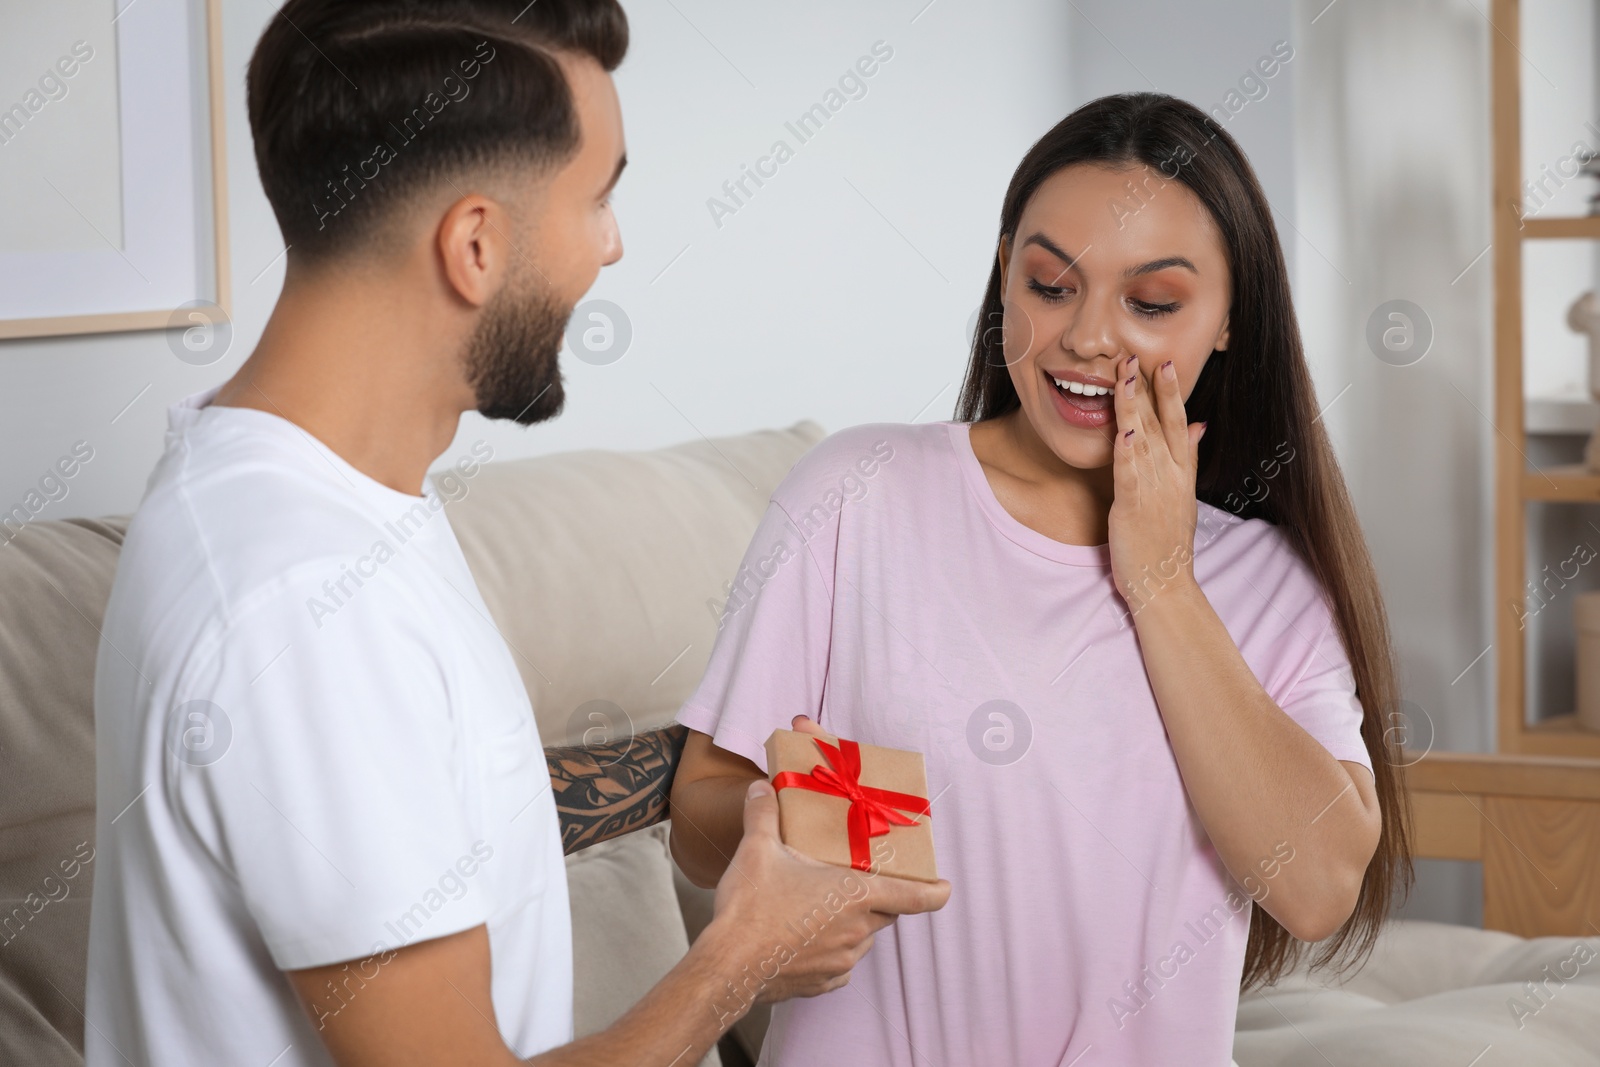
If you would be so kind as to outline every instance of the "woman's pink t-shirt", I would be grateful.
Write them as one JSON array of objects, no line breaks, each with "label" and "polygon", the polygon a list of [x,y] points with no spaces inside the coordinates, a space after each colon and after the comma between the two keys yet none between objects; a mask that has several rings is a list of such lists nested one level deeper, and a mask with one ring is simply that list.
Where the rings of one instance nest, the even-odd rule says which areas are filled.
[{"label": "woman's pink t-shirt", "polygon": [[[1243,888],[1225,871],[1189,803],[1142,661],[1128,603],[1111,583],[1108,547],[1061,544],[1023,525],[1000,506],[969,443],[968,423],[862,425],[833,434],[806,453],[776,489],[734,580],[705,675],[678,720],[765,769],[765,738],[803,712],[840,737],[925,753],[939,873],[953,884],[949,903],[936,913],[903,917],[880,933],[844,988],[776,1005],[761,1062],[778,1067],[889,1065],[896,1067],[1228,1065],[1251,909],[1296,847],[1286,840]],[[1372,766],[1359,731],[1362,716],[1346,655],[1320,586],[1277,527],[1200,503],[1193,573],[1267,694],[1338,759]]]}]

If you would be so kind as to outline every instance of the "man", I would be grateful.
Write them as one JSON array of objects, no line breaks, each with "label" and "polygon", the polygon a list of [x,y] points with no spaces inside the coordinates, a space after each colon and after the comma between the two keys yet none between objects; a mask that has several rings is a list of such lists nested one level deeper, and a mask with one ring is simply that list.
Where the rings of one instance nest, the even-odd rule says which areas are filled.
[{"label": "man", "polygon": [[[835,989],[893,915],[939,908],[950,891],[816,864],[780,845],[771,786],[759,782],[747,796],[744,838],[717,890],[715,919],[669,976],[609,1030],[572,1043],[571,941],[558,815],[527,695],[424,473],[451,441],[463,410],[531,425],[562,408],[557,352],[569,310],[622,249],[607,198],[625,162],[619,108],[610,74],[626,51],[627,25],[615,0],[290,0],[264,33],[249,68],[248,105],[261,178],[290,250],[283,292],[257,348],[229,382],[172,406],[167,446],[129,530],[105,620],[96,678],[99,867],[91,920],[86,1046],[90,1066],[511,1064],[695,1064],[730,1022],[728,982],[761,968],[763,1001]],[[797,944],[786,924],[820,914]],[[661,745],[640,745],[660,768]]]}]

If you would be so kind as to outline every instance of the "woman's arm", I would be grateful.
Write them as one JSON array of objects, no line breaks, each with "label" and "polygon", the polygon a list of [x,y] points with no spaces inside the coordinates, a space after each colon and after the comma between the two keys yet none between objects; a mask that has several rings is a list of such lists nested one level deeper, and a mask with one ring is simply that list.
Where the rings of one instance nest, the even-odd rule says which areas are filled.
[{"label": "woman's arm", "polygon": [[1273,701],[1257,680],[1228,631],[1196,583],[1165,587],[1133,615],[1144,662],[1188,795],[1220,858],[1233,876],[1294,938],[1315,942],[1335,932],[1351,914],[1382,826],[1371,775],[1361,764],[1338,760]]},{"label": "woman's arm", "polygon": [[[1114,393],[1118,428],[1113,449],[1115,495],[1108,521],[1112,569],[1119,589],[1128,597],[1146,670],[1190,800],[1216,851],[1234,878],[1296,939],[1315,942],[1335,932],[1351,914],[1381,831],[1381,818],[1371,776],[1358,764],[1339,761],[1267,695],[1193,576],[1196,456],[1204,425],[1188,426],[1179,385],[1168,361],[1147,379],[1132,356]],[[1153,596],[1140,596],[1131,575],[1177,571]]]},{"label": "woman's arm", "polygon": [[[751,779],[767,777],[755,763],[714,745],[710,736],[690,729],[683,753],[682,765],[673,784],[670,847],[675,860],[693,884],[707,889],[716,885],[742,839],[744,798]],[[796,715],[791,722],[790,729],[836,740],[807,715]]]},{"label": "woman's arm", "polygon": [[754,762],[715,746],[708,735],[689,729],[680,768],[673,785],[671,799],[673,817],[669,844],[675,861],[693,884],[707,889],[718,883],[742,837],[744,796],[751,779],[767,777]]}]

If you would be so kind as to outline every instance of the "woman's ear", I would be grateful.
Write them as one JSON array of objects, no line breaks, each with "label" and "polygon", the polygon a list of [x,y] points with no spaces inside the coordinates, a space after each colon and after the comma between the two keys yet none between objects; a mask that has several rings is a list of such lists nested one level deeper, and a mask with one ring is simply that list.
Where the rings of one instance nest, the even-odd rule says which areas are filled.
[{"label": "woman's ear", "polygon": [[1214,350],[1225,350],[1227,346],[1229,329],[1228,317],[1225,315],[1218,337],[1214,345]]},{"label": "woman's ear", "polygon": [[1003,300],[1006,289],[1006,281],[1009,258],[1009,235],[1002,234],[1000,238],[997,252],[1000,272],[1000,291]]}]

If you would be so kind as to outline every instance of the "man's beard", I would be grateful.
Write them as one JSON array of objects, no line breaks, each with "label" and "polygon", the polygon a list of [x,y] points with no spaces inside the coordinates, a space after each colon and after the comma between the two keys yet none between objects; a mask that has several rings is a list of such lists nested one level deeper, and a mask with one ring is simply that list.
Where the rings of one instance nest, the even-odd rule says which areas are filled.
[{"label": "man's beard", "polygon": [[565,329],[571,311],[544,294],[538,281],[525,286],[512,283],[503,288],[485,307],[466,347],[466,373],[475,393],[477,411],[487,418],[509,420],[529,426],[558,415],[565,400],[558,363]]}]

